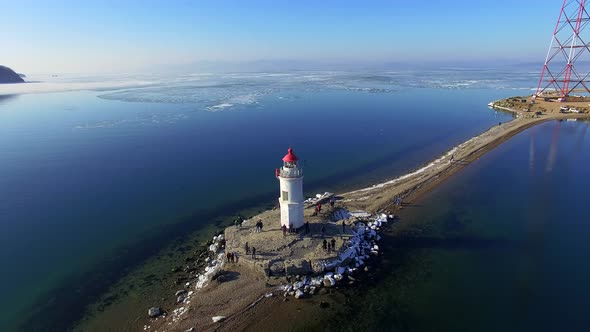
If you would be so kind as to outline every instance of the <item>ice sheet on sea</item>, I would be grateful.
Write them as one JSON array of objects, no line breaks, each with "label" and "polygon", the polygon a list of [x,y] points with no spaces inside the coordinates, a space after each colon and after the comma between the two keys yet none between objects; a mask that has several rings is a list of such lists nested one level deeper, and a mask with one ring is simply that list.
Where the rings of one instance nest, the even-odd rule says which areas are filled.
[{"label": "ice sheet on sea", "polygon": [[200,84],[177,85],[173,84],[171,85],[122,90],[101,95],[99,97],[103,99],[133,102],[163,103],[170,104],[192,104],[200,108],[211,111],[217,111],[227,109],[239,105],[249,105],[257,103],[260,97],[267,94],[272,91],[271,87],[242,84],[228,84],[224,83],[207,85],[204,86]]},{"label": "ice sheet on sea", "polygon": [[36,77],[32,76],[26,84],[4,84],[0,90],[0,95],[17,94],[27,94],[40,93],[61,92],[87,90],[113,90],[148,86],[154,84],[154,81],[129,78],[114,79],[110,78],[97,78],[93,80],[84,81],[80,80],[43,77]]},{"label": "ice sheet on sea", "polygon": [[395,92],[399,90],[399,84],[395,82],[396,78],[373,79],[371,75],[362,74],[344,74],[336,72],[324,72],[298,73],[282,73],[228,74],[211,76],[191,81],[189,77],[182,80],[164,80],[159,84],[136,89],[128,89],[100,95],[104,99],[137,102],[169,103],[180,104],[198,104],[210,111],[216,111],[230,109],[238,105],[251,105],[259,102],[261,96],[282,91],[316,91],[342,89],[350,91],[380,93]]},{"label": "ice sheet on sea", "polygon": [[[204,108],[224,104],[243,104],[239,99],[253,94],[292,90],[308,91],[341,90],[363,93],[394,93],[406,87],[418,87],[452,89],[491,88],[530,88],[536,76],[527,70],[502,70],[439,68],[435,70],[401,68],[397,70],[380,71],[377,73],[369,71],[297,71],[219,74],[203,73],[186,73],[178,75],[119,75],[88,77],[70,77],[30,76],[28,80],[40,83],[6,85],[0,90],[0,94],[32,93],[80,90],[121,90],[110,93],[102,94],[102,98],[115,100],[169,103],[202,103]],[[233,103],[231,98],[237,98]]]}]

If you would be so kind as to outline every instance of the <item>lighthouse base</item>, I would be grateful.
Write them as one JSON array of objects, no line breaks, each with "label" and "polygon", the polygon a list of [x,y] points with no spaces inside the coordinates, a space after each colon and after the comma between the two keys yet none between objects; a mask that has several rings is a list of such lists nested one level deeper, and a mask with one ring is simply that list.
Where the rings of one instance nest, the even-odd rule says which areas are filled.
[{"label": "lighthouse base", "polygon": [[295,228],[301,228],[304,224],[303,209],[304,205],[303,202],[299,203],[291,203],[281,202],[280,206],[281,212],[281,228],[284,224],[288,228],[292,227]]}]

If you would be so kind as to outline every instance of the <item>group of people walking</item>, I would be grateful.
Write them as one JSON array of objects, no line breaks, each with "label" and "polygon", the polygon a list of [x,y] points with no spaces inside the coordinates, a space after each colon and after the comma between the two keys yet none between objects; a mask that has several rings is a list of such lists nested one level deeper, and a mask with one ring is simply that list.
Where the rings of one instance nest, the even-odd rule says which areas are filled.
[{"label": "group of people walking", "polygon": [[233,252],[230,252],[226,253],[226,258],[228,263],[237,263],[238,261],[238,254]]},{"label": "group of people walking", "polygon": [[256,227],[255,232],[258,233],[262,232],[263,224],[261,220],[258,220],[256,223]]},{"label": "group of people walking", "polygon": [[234,220],[234,224],[238,229],[241,228],[242,222],[245,220],[240,216],[239,216]]},{"label": "group of people walking", "polygon": [[[323,249],[328,252],[336,251],[336,241],[333,237],[329,242],[326,238],[323,241]],[[281,228],[285,238],[289,234],[297,234],[298,229],[293,226],[293,223],[288,226],[283,224]],[[250,247],[247,241],[244,247],[246,255],[251,255],[251,259],[256,259],[256,247]],[[226,254],[227,262],[238,262],[238,255],[234,252],[229,252]],[[263,222],[259,219],[255,225],[255,233],[261,233],[263,229]],[[239,215],[234,221],[237,228],[241,228],[244,219]],[[308,221],[305,221],[303,228],[305,234],[310,234],[310,225]],[[322,208],[322,204],[318,203],[315,208],[316,215],[317,214],[321,213]],[[320,231],[322,239],[325,235],[326,229],[323,224]],[[331,209],[333,210],[335,206],[335,201],[333,197],[329,202]],[[345,224],[343,220],[342,231],[345,232]]]},{"label": "group of people walking", "polygon": [[[316,205],[315,210],[315,211],[314,215],[318,215],[321,213],[322,209],[322,204],[318,202]],[[329,201],[330,206],[333,211],[335,207],[335,199],[333,198],[332,197]]]},{"label": "group of people walking", "polygon": [[250,248],[248,242],[246,242],[245,245],[245,251],[246,255],[250,254],[251,252],[251,257],[252,259],[256,259],[256,248],[254,247]]},{"label": "group of people walking", "polygon": [[[298,233],[298,229],[293,226],[293,224],[290,224],[288,228],[286,225],[282,225],[281,230],[282,228],[283,236],[284,237],[286,237],[288,233],[289,234],[296,234]],[[306,221],[303,227],[305,234],[309,234],[310,232],[310,228],[309,223],[310,222]]]},{"label": "group of people walking", "polygon": [[282,228],[283,237],[286,237],[287,233],[292,234],[296,233],[296,229],[294,229],[292,224],[291,223],[289,227],[285,226],[287,225],[282,225],[281,230]]},{"label": "group of people walking", "polygon": [[321,203],[317,203],[316,206],[315,210],[316,214],[319,214],[320,213],[322,208],[322,204]]},{"label": "group of people walking", "polygon": [[325,238],[323,241],[323,247],[324,251],[331,252],[336,250],[336,240],[333,238],[329,241],[328,242]]}]

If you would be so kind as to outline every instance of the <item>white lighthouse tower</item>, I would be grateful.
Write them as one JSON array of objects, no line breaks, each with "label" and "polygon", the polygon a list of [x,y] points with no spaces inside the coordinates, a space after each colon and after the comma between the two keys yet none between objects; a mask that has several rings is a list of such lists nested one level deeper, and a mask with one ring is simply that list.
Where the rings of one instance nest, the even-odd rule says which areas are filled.
[{"label": "white lighthouse tower", "polygon": [[281,212],[281,226],[298,228],[304,225],[303,211],[304,209],[304,200],[302,188],[303,182],[303,173],[302,169],[298,167],[297,163],[298,159],[290,147],[287,154],[281,159],[284,163],[282,168],[276,170],[276,176],[279,180],[280,184],[280,195],[279,200]]}]

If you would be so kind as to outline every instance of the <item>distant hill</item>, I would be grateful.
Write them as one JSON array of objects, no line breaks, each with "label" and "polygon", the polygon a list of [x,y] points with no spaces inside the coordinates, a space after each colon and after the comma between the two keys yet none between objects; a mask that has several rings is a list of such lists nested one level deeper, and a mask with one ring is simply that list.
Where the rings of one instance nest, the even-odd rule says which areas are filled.
[{"label": "distant hill", "polygon": [[0,65],[0,84],[7,83],[23,83],[24,81],[18,74],[11,69],[5,66]]}]

